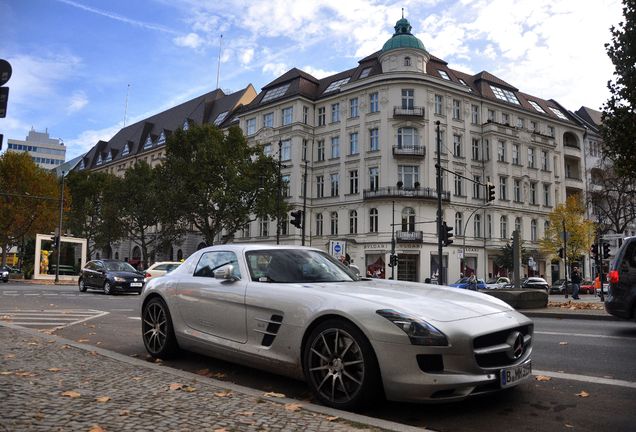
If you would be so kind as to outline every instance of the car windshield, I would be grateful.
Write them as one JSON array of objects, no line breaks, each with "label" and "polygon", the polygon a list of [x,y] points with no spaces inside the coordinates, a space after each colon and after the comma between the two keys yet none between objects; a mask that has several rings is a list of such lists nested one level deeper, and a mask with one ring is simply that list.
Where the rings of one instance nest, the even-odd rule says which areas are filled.
[{"label": "car windshield", "polygon": [[258,250],[246,252],[246,257],[252,281],[287,283],[318,282],[349,282],[359,280],[351,270],[330,256],[319,251],[300,249],[276,249],[272,250]]},{"label": "car windshield", "polygon": [[486,281],[487,284],[493,284],[498,282],[498,278],[492,278]]},{"label": "car windshield", "polygon": [[126,262],[114,261],[104,261],[104,265],[105,269],[109,271],[132,272],[136,272],[136,271],[130,264]]}]

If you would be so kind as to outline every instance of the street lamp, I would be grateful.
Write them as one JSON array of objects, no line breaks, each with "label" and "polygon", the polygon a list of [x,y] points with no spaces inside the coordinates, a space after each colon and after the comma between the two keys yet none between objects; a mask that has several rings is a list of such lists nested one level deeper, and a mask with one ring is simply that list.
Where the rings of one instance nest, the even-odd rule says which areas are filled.
[{"label": "street lamp", "polygon": [[277,195],[276,210],[277,214],[276,221],[277,219],[276,236],[276,245],[280,244],[280,233],[281,229],[280,221],[281,213],[280,209],[281,203],[281,197],[282,179],[281,174],[282,152],[282,141],[283,140],[279,139],[278,146],[279,149],[278,154],[278,167],[277,190]]},{"label": "street lamp", "polygon": [[63,207],[64,199],[63,195],[64,191],[64,185],[65,173],[63,170],[61,173],[60,202],[60,209],[59,214],[57,252],[57,261],[55,275],[55,284],[59,283],[59,274],[61,254],[61,238],[62,234],[63,212]]}]

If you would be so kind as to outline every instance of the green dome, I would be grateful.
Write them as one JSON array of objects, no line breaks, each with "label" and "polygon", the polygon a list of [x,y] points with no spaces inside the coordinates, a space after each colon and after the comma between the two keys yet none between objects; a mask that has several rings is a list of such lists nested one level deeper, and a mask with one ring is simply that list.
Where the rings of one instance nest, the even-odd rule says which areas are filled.
[{"label": "green dome", "polygon": [[417,38],[411,34],[411,26],[407,19],[402,18],[396,22],[395,28],[395,34],[384,45],[381,52],[386,52],[390,50],[402,48],[407,48],[418,49],[426,51],[423,43]]}]

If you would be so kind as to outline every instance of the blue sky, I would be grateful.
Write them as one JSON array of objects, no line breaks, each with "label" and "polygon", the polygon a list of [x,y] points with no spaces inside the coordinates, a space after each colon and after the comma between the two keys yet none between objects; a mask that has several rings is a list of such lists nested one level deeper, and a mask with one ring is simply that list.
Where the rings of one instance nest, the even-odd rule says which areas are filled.
[{"label": "blue sky", "polygon": [[380,49],[393,32],[393,27],[401,15],[401,8],[429,52],[449,62],[450,67],[472,74],[487,70],[529,94],[548,99],[553,98],[573,111],[584,105],[598,110],[609,95],[605,85],[614,72],[603,45],[610,40],[609,28],[622,20],[620,0],[405,0],[399,1],[317,0],[0,0],[0,57],[9,61],[13,68],[7,117],[0,120],[0,132],[7,138],[24,139],[32,127],[39,131],[47,129],[52,138],[61,138],[68,147],[67,160],[88,150],[100,139],[109,140],[123,125],[128,91],[127,125],[216,88],[220,40],[222,34],[220,87],[227,92],[239,90],[251,82],[259,92],[261,87],[294,66],[320,78],[356,66],[358,60]]}]

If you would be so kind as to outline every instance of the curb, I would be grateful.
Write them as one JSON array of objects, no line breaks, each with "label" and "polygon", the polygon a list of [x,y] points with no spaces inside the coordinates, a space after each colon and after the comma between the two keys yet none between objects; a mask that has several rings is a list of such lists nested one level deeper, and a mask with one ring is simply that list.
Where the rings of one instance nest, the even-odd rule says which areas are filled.
[{"label": "curb", "polygon": [[232,383],[223,381],[189,372],[171,368],[121,354],[94,346],[80,343],[54,335],[48,334],[0,321],[0,327],[5,327],[28,334],[32,336],[62,344],[68,345],[84,351],[94,352],[105,357],[137,367],[146,368],[161,372],[165,375],[172,375],[188,380],[206,382],[219,387],[250,396],[263,398],[271,402],[283,405],[291,403],[297,403],[301,405],[303,410],[334,417],[347,422],[355,423],[388,431],[401,432],[435,432],[431,430],[366,416],[294,399],[288,398],[276,398],[264,396],[264,392]]},{"label": "curb", "polygon": [[599,314],[571,313],[565,312],[553,312],[530,310],[516,310],[519,312],[530,318],[543,318],[566,319],[595,320],[593,321],[623,321],[621,319],[608,314],[605,315]]}]

